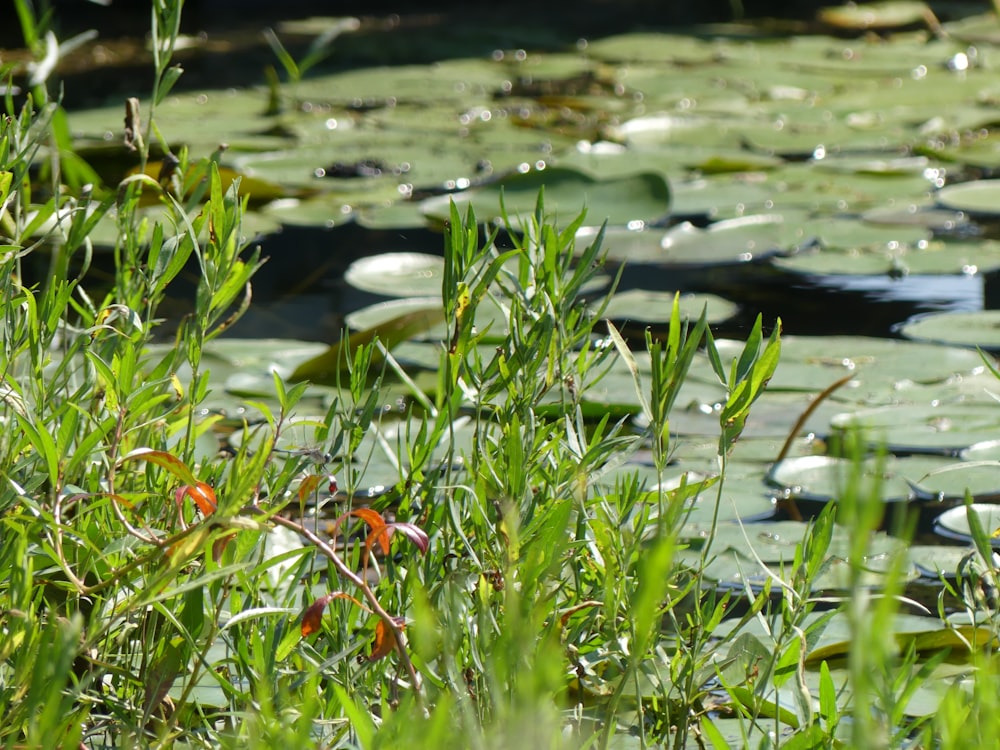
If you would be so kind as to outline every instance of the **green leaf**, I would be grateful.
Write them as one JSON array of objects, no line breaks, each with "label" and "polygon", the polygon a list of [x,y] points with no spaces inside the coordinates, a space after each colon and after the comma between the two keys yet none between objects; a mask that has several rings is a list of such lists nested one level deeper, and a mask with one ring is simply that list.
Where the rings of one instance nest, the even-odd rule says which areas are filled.
[{"label": "green leaf", "polygon": [[179,65],[174,65],[167,69],[164,73],[156,89],[155,104],[159,105],[163,101],[173,88],[177,81],[183,73],[183,68]]}]

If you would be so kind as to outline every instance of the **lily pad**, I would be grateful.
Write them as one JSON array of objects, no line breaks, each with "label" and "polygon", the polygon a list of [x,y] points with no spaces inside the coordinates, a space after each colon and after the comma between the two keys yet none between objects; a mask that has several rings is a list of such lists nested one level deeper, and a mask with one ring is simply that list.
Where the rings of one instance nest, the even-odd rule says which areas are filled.
[{"label": "lily pad", "polygon": [[[982,361],[976,352],[957,347],[944,347],[907,341],[847,336],[809,337],[783,336],[781,361],[769,384],[769,390],[782,389],[816,391],[847,375],[853,375],[854,379],[839,392],[844,398],[865,399],[868,394],[885,389],[895,389],[914,381],[926,383],[941,382],[956,374],[977,372],[983,369]],[[744,346],[741,342],[718,340],[717,344],[725,366],[738,356]],[[693,371],[692,377],[706,377],[714,381],[706,356],[704,364]]]},{"label": "lily pad", "polygon": [[[792,567],[796,548],[805,537],[807,524],[793,521],[782,521],[763,524],[719,524],[715,530],[705,575],[722,586],[743,590],[747,586],[759,591],[773,575],[789,580],[797,573]],[[852,584],[853,578],[850,562],[852,543],[848,532],[840,527],[835,527],[828,551],[824,572],[813,581],[812,591],[844,590]],[[880,533],[873,536],[862,562],[861,585],[876,586],[882,582],[885,572],[891,569],[896,558],[906,555],[906,545],[903,541]],[[697,559],[696,546],[709,531],[706,524],[687,524],[680,533],[695,546],[679,556],[683,559]],[[917,578],[917,570],[911,566],[907,570],[904,566],[904,575],[910,579]]]},{"label": "lily pad", "polygon": [[363,258],[353,262],[346,271],[344,277],[347,283],[360,290],[391,297],[440,297],[444,270],[444,259],[440,256],[410,252],[384,253]]},{"label": "lily pad", "polygon": [[1000,310],[983,310],[972,312],[953,312],[926,314],[912,318],[900,326],[898,330],[905,337],[913,340],[974,347],[979,347],[988,351],[996,352],[1000,351]]},{"label": "lily pad", "polygon": [[968,507],[964,506],[957,507],[944,512],[939,516],[934,525],[934,529],[937,534],[947,539],[967,543],[973,543],[967,512],[976,514],[993,547],[1000,548],[1000,535],[994,535],[1000,527],[1000,505],[974,503]]},{"label": "lily pad", "polygon": [[[353,358],[354,352],[358,347],[379,340],[386,349],[391,349],[400,343],[441,323],[444,319],[444,311],[441,305],[408,311],[369,328],[352,333],[346,338],[334,344],[321,354],[300,364],[288,377],[293,383],[305,380],[333,385],[338,385]],[[373,356],[373,362],[378,360],[378,356]]]},{"label": "lily pad", "polygon": [[584,208],[592,221],[607,220],[609,224],[624,226],[637,222],[652,223],[666,215],[670,206],[670,189],[663,175],[649,172],[612,180],[601,180],[580,171],[555,167],[539,169],[525,163],[522,169],[497,181],[480,186],[461,193],[430,198],[421,203],[421,209],[426,216],[440,223],[446,222],[450,215],[449,203],[454,199],[463,213],[466,205],[472,205],[480,222],[500,218],[502,198],[509,217],[516,227],[526,222],[534,212],[540,188],[545,187],[545,214],[565,223],[572,221]]},{"label": "lily pad", "polygon": [[973,217],[990,218],[1000,217],[1000,180],[978,180],[943,187],[935,195],[937,203],[944,208],[963,212]]},{"label": "lily pad", "polygon": [[913,497],[916,481],[930,472],[947,465],[958,463],[944,458],[933,457],[881,458],[867,458],[859,465],[852,459],[818,455],[786,459],[774,465],[768,473],[768,481],[792,498],[822,503],[840,500],[846,492],[854,492],[863,497],[876,497],[887,502],[907,501]]},{"label": "lily pad", "polygon": [[957,456],[960,451],[996,433],[998,421],[996,413],[976,404],[952,404],[932,405],[899,404],[843,413],[830,420],[834,438],[851,430],[861,430],[872,446],[886,445],[893,453],[927,453]]},{"label": "lily pad", "polygon": [[[674,293],[636,289],[631,289],[613,295],[604,309],[603,316],[608,319],[616,321],[628,320],[635,323],[656,324],[665,324],[670,322],[674,297]],[[738,308],[735,304],[715,295],[696,294],[691,293],[681,295],[679,302],[682,317],[687,320],[698,320],[703,310],[707,310],[708,322],[713,325],[730,318],[736,313]]]}]

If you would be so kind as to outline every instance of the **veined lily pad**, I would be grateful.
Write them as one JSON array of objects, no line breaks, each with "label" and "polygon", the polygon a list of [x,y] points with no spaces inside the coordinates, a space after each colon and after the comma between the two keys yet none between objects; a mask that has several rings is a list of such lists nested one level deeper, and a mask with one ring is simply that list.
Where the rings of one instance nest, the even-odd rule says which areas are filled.
[{"label": "veined lily pad", "polygon": [[345,273],[345,279],[351,286],[364,291],[391,297],[440,297],[444,270],[444,261],[442,257],[428,254],[408,252],[385,253],[360,259],[352,263]]},{"label": "veined lily pad", "polygon": [[463,213],[467,204],[473,204],[478,220],[487,221],[500,217],[502,197],[510,219],[516,226],[527,221],[534,211],[540,188],[545,187],[545,210],[548,215],[568,224],[585,208],[590,219],[594,221],[608,220],[609,224],[625,226],[632,222],[652,223],[666,215],[670,206],[670,190],[666,180],[661,174],[646,172],[624,178],[602,181],[580,171],[555,167],[538,169],[525,164],[524,169],[497,181],[460,193],[426,199],[420,207],[426,216],[443,223],[449,219],[449,204],[453,199]]},{"label": "veined lily pad", "polygon": [[1000,310],[984,310],[973,312],[954,312],[926,314],[911,319],[899,327],[899,333],[910,339],[956,345],[977,346],[989,351],[1000,352]]}]

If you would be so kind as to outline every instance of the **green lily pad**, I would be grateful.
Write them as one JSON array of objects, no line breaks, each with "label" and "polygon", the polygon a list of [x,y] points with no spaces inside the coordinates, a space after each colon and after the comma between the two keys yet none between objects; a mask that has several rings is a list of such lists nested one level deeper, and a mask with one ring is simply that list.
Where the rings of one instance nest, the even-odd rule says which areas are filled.
[{"label": "green lily pad", "polygon": [[269,203],[262,211],[263,215],[283,225],[313,227],[328,229],[348,223],[354,219],[354,208],[347,200],[358,197],[354,195],[339,195],[327,194],[304,200],[298,199],[285,199]]},{"label": "green lily pad", "polygon": [[923,496],[963,501],[967,494],[972,496],[977,502],[1000,502],[1000,460],[980,460],[972,461],[964,460],[953,462],[928,472],[914,481],[914,490]]},{"label": "green lily pad", "polygon": [[958,463],[942,457],[868,458],[859,466],[851,459],[820,455],[786,459],[774,465],[768,473],[768,481],[789,497],[814,502],[838,501],[849,490],[864,496],[875,496],[886,502],[904,502],[914,497],[914,486],[918,480],[936,469]]},{"label": "green lily pad", "polygon": [[971,445],[960,453],[960,458],[964,461],[1000,461],[1000,440],[987,440],[982,442]]},{"label": "green lily pad", "polygon": [[[648,324],[665,324],[670,322],[674,297],[674,293],[636,289],[631,289],[613,295],[604,309],[603,317],[615,321],[626,320]],[[704,308],[707,312],[708,322],[713,325],[730,318],[736,313],[738,308],[735,304],[715,295],[696,294],[690,293],[681,295],[679,302],[682,317],[687,320],[698,320]]]},{"label": "green lily pad", "polygon": [[466,205],[473,204],[478,220],[487,221],[501,217],[501,196],[509,217],[516,227],[526,222],[534,211],[540,188],[545,187],[545,208],[547,215],[567,224],[585,208],[591,221],[607,220],[609,224],[624,226],[638,222],[651,223],[665,216],[670,208],[670,189],[665,178],[660,174],[649,172],[637,174],[629,177],[603,181],[579,171],[556,167],[537,169],[525,164],[523,170],[494,182],[460,193],[426,199],[420,206],[424,214],[437,222],[445,223],[450,217],[449,203],[454,200],[463,213]]},{"label": "green lily pad", "polygon": [[[721,524],[716,527],[710,552],[710,561],[705,568],[705,575],[722,586],[743,590],[747,585],[758,591],[774,575],[789,581],[796,572],[792,568],[796,547],[804,538],[808,524],[792,521],[781,521],[761,524]],[[844,590],[850,586],[853,580],[850,562],[852,543],[849,533],[841,527],[835,527],[828,550],[824,572],[813,581],[812,591]],[[907,547],[903,541],[881,533],[873,535],[862,563],[861,585],[878,586],[896,558],[906,555]],[[694,545],[702,541],[709,528],[706,524],[687,524],[680,533]],[[679,555],[683,559],[697,559],[700,553],[694,548]],[[905,572],[906,579],[915,579],[919,574],[911,565]]]},{"label": "green lily pad", "polygon": [[953,312],[926,314],[911,319],[897,328],[900,334],[912,340],[976,347],[995,352],[1000,351],[1000,310],[982,310],[971,312]]},{"label": "green lily pad", "polygon": [[996,530],[1000,529],[1000,505],[975,503],[967,507],[963,506],[953,508],[941,514],[937,519],[934,525],[934,529],[937,534],[951,540],[969,543],[973,542],[967,512],[975,513],[986,534],[991,537],[990,541],[993,546],[1000,548],[1000,536],[992,536]]},{"label": "green lily pad", "polygon": [[997,426],[996,414],[975,404],[953,404],[931,405],[898,404],[842,413],[832,418],[831,425],[834,436],[859,428],[872,446],[886,445],[893,453],[929,453],[956,455],[962,450],[995,434]]},{"label": "green lily pad", "polygon": [[390,297],[440,297],[444,270],[444,259],[440,256],[410,252],[384,253],[359,259],[349,266],[344,276],[346,282],[357,289]]},{"label": "green lily pad", "polygon": [[862,214],[862,219],[869,224],[878,225],[907,226],[919,226],[932,231],[953,232],[967,225],[969,219],[960,211],[938,208],[930,201],[904,203],[893,202],[889,205],[871,209]]},{"label": "green lily pad", "polygon": [[969,182],[952,185],[941,188],[935,195],[937,203],[944,208],[961,211],[975,217],[992,218],[1000,216],[1000,180],[977,180]]},{"label": "green lily pad", "polygon": [[[931,383],[944,381],[955,374],[980,372],[983,368],[982,361],[976,352],[957,347],[945,347],[908,341],[846,336],[813,337],[783,336],[781,361],[769,384],[769,390],[802,390],[814,392],[847,375],[853,375],[855,379],[838,392],[844,398],[866,399],[869,394],[882,389],[895,389],[912,382]],[[724,365],[728,365],[743,349],[743,343],[720,339],[717,343]],[[715,381],[706,358],[692,371],[692,376]]]},{"label": "green lily pad", "polygon": [[909,550],[911,559],[922,576],[939,581],[942,577],[953,580],[956,576],[956,571],[961,560],[970,552],[972,548],[931,544],[911,544]]}]

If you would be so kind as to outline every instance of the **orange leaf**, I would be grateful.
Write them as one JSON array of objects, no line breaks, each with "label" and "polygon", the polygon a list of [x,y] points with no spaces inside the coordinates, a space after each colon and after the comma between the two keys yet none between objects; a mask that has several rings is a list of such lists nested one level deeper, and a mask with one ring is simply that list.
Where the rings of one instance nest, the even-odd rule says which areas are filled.
[{"label": "orange leaf", "polygon": [[217,507],[217,499],[213,488],[209,484],[199,481],[193,485],[185,485],[179,488],[175,494],[175,500],[179,506],[185,497],[190,497],[195,503],[203,515],[207,517],[213,513]]},{"label": "orange leaf", "polygon": [[[376,661],[381,659],[388,655],[395,648],[395,636],[391,629],[387,624],[385,620],[379,620],[376,626],[375,633],[375,639],[372,646],[372,651],[368,658],[369,661]],[[405,619],[401,617],[394,617],[393,622],[397,628],[402,629],[405,625]]]},{"label": "orange leaf", "polygon": [[323,614],[325,609],[329,602],[335,599],[346,599],[351,601],[364,610],[369,611],[358,599],[342,591],[337,591],[326,594],[318,599],[306,609],[302,616],[301,629],[301,633],[302,637],[307,637],[320,629]]},{"label": "orange leaf", "polygon": [[318,488],[324,478],[319,475],[311,474],[303,478],[299,486],[297,494],[300,502],[305,502]]}]

